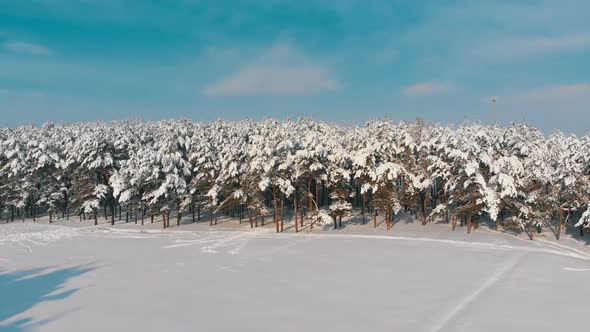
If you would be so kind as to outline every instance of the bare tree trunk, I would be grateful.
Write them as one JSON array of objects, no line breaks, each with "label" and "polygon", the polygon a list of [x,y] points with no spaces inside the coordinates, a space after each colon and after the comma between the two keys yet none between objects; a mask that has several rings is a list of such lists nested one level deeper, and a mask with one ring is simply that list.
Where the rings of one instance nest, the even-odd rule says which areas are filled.
[{"label": "bare tree trunk", "polygon": [[320,182],[318,181],[316,181],[316,210],[318,210],[319,212],[320,206],[320,196],[319,192],[320,188]]},{"label": "bare tree trunk", "polygon": [[312,199],[311,194],[312,196],[311,187],[311,177],[308,177],[308,211],[311,212],[313,207],[312,204]]},{"label": "bare tree trunk", "polygon": [[249,219],[250,227],[251,228],[253,228],[253,220],[251,210],[248,210]]},{"label": "bare tree trunk", "polygon": [[561,225],[562,227],[563,212],[560,206],[559,211],[559,220],[557,232],[556,237],[557,241],[558,240],[560,239]]},{"label": "bare tree trunk", "polygon": [[366,197],[364,193],[362,195],[361,193],[362,199],[362,223],[365,224],[366,220],[365,213]]},{"label": "bare tree trunk", "polygon": [[162,223],[163,229],[166,229],[166,212],[164,211],[162,211],[162,219],[163,217]]},{"label": "bare tree trunk", "polygon": [[467,222],[467,233],[469,234],[471,230],[472,224],[472,218],[471,213],[468,217]]},{"label": "bare tree trunk", "polygon": [[300,227],[302,227],[303,229],[304,223],[304,209],[303,206],[300,210]]},{"label": "bare tree trunk", "polygon": [[425,225],[427,220],[426,217],[426,197],[427,197],[426,193],[425,193],[421,195],[422,202],[421,206],[422,212],[422,225]]},{"label": "bare tree trunk", "polygon": [[49,215],[49,223],[52,223],[52,212],[50,212]]},{"label": "bare tree trunk", "polygon": [[281,214],[280,227],[280,231],[283,232],[284,228],[284,202],[285,198],[284,196],[281,200]]},{"label": "bare tree trunk", "polygon": [[375,209],[374,214],[373,223],[374,221],[374,228],[378,227],[377,226],[377,209]]},{"label": "bare tree trunk", "polygon": [[177,227],[179,226],[182,216],[182,212],[178,211],[177,214]]},{"label": "bare tree trunk", "polygon": [[149,222],[153,224],[154,220],[154,214],[152,213],[150,213],[151,221]]},{"label": "bare tree trunk", "polygon": [[94,225],[97,225],[98,214],[98,210],[95,209],[94,212]]},{"label": "bare tree trunk", "polygon": [[298,228],[298,221],[297,216],[298,218],[297,198],[297,192],[295,192],[294,199],[294,221],[295,231],[296,233],[299,231]]},{"label": "bare tree trunk", "polygon": [[214,210],[210,209],[210,226],[214,225],[213,224],[213,211]]},{"label": "bare tree trunk", "polygon": [[242,205],[240,205],[242,204],[238,205],[238,212],[239,220],[239,224],[242,224]]},{"label": "bare tree trunk", "polygon": [[452,231],[455,231],[456,225],[456,215],[457,217],[456,213],[452,215]]},{"label": "bare tree trunk", "polygon": [[530,240],[533,240],[534,239],[533,224],[531,223],[529,223],[529,234]]},{"label": "bare tree trunk", "polygon": [[274,208],[273,215],[273,222],[275,223],[276,229],[277,234],[279,231],[278,213],[277,202],[277,196],[276,187],[273,191],[273,204]]}]

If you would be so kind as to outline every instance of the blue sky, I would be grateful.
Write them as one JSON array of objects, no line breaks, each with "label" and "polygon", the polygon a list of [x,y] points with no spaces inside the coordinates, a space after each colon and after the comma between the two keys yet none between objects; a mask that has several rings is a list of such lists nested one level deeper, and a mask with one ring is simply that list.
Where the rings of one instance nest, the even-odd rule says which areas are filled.
[{"label": "blue sky", "polygon": [[199,120],[276,117],[282,119],[305,115],[320,119],[340,122],[389,117],[395,120],[411,120],[418,116],[434,122],[492,121],[490,98],[497,96],[497,119],[502,123],[525,120],[549,132],[555,128],[583,135],[590,126],[590,0],[515,1],[437,0],[412,1],[298,0],[233,1],[173,0],[164,1],[108,0],[3,0],[0,6],[0,126],[14,126],[25,123],[41,124],[46,121],[84,121],[141,118],[149,120],[184,117]]}]

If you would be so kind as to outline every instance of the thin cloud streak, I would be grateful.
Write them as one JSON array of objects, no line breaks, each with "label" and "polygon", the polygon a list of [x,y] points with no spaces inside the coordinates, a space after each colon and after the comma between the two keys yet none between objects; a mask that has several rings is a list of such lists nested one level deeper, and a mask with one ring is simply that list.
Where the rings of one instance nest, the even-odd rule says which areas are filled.
[{"label": "thin cloud streak", "polygon": [[414,84],[404,89],[403,92],[406,96],[416,97],[434,94],[444,93],[450,91],[452,87],[449,83],[425,82],[422,83]]},{"label": "thin cloud streak", "polygon": [[25,42],[19,41],[13,41],[4,43],[4,48],[9,51],[16,53],[24,53],[34,55],[49,55],[52,53],[50,49],[42,45]]}]

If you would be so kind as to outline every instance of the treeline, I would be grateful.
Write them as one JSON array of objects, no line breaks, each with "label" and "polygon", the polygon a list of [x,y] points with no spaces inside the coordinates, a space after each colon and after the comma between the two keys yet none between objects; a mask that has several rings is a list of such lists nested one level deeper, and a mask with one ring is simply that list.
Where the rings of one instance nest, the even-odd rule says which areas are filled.
[{"label": "treeline", "polygon": [[537,129],[521,123],[504,127],[467,123],[455,127],[416,122],[372,121],[363,126],[333,124],[305,119],[280,122],[270,119],[258,122],[252,121],[197,123],[185,120],[153,122],[132,121],[128,122],[65,124],[49,124],[39,127],[0,128],[0,217],[9,220],[48,214],[52,222],[56,217],[68,218],[72,215],[97,220],[100,213],[113,223],[117,220],[135,221],[162,217],[164,227],[169,225],[171,215],[179,223],[184,214],[196,222],[206,213],[210,223],[215,223],[215,216],[224,213],[249,222],[253,226],[271,217],[278,231],[282,231],[285,212],[294,217],[296,232],[307,220],[311,225],[333,223],[335,227],[356,208],[361,210],[363,221],[384,218],[388,229],[398,213],[410,211],[424,224],[437,218],[466,223],[468,233],[484,215],[502,226],[528,230],[532,239],[534,229],[546,226],[558,219],[558,237],[563,223],[582,228],[589,226],[590,176],[590,137],[567,136],[557,131],[547,138]]}]

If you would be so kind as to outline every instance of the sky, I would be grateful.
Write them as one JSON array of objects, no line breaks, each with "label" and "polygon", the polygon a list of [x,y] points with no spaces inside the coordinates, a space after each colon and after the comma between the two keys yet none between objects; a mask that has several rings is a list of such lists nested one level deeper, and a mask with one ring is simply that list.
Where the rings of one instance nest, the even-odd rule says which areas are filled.
[{"label": "sky", "polygon": [[301,0],[297,1],[277,0],[173,0],[151,1],[125,0],[0,0],[0,126],[40,125],[47,121],[57,122],[104,121],[139,118],[147,120],[186,118],[201,121],[267,118],[293,119],[303,116],[334,122],[363,122],[374,119],[413,120],[419,118],[442,124],[476,121],[491,124],[494,120],[492,98],[496,98],[496,121],[501,124],[526,121],[549,133],[556,129],[583,136],[590,127],[590,1],[584,0],[385,0]]}]

